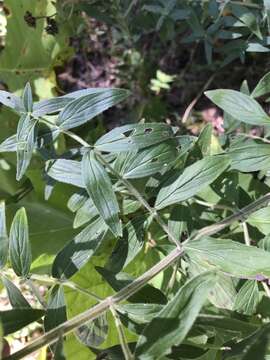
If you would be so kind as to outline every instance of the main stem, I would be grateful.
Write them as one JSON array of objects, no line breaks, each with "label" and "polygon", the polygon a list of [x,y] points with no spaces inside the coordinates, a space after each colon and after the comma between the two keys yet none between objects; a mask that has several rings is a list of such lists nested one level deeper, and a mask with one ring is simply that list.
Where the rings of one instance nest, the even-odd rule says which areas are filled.
[{"label": "main stem", "polygon": [[[64,335],[71,332],[83,324],[96,318],[116,304],[126,300],[148,283],[151,279],[171,265],[184,254],[184,249],[175,248],[173,251],[145,273],[114,295],[105,299],[90,309],[63,323],[30,343],[24,348],[7,357],[3,360],[18,360],[49,344],[53,343],[58,340],[59,335]],[[204,236],[209,236],[214,234],[227,227],[236,221],[244,220],[252,213],[262,207],[270,201],[270,192],[242,209],[234,214],[228,217],[219,223],[204,228],[200,230],[189,239],[199,239]]]}]

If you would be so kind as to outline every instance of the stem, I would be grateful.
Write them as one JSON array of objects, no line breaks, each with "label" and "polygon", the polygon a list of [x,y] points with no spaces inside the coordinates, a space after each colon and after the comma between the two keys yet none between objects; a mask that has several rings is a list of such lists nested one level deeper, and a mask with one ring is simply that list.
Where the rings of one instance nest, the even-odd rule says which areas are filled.
[{"label": "stem", "polygon": [[[71,332],[81,325],[90,321],[96,318],[116,304],[128,299],[150,281],[151,279],[171,265],[178,259],[184,255],[184,249],[175,248],[171,253],[164,258],[142,275],[131,283],[123,288],[114,295],[107,298],[88,310],[63,323],[30,343],[24,348],[7,357],[3,360],[19,360],[44,346],[56,342],[60,334],[64,335]],[[214,225],[205,227],[193,235],[188,240],[195,239],[197,240],[207,235],[212,235],[227,227],[236,221],[242,220],[249,216],[253,212],[260,208],[270,201],[270,193],[267,194],[220,222]]]},{"label": "stem", "polygon": [[119,338],[119,339],[121,346],[125,359],[126,360],[134,360],[134,357],[131,352],[129,348],[127,340],[125,336],[123,327],[118,314],[113,305],[110,308],[110,310],[114,318]]},{"label": "stem", "polygon": [[83,288],[76,284],[71,281],[67,280],[61,280],[54,278],[46,276],[31,274],[30,278],[38,282],[49,285],[62,285],[70,288],[86,295],[100,302],[101,300],[102,302],[102,298],[101,298],[95,294],[86,289]]},{"label": "stem", "polygon": [[209,208],[213,210],[215,209],[224,210],[225,210],[233,212],[236,210],[232,207],[224,205],[214,204],[203,201],[196,199],[193,201],[198,204]]},{"label": "stem", "polygon": [[248,246],[252,245],[251,244],[250,238],[247,225],[246,222],[243,222],[242,224],[244,235],[245,244]]},{"label": "stem", "polygon": [[259,140],[265,143],[270,144],[270,140],[266,139],[267,138],[262,138],[262,137],[250,134],[242,133],[238,133],[237,136],[241,136],[252,139],[257,140]]},{"label": "stem", "polygon": [[27,278],[26,283],[29,287],[34,295],[35,295],[37,299],[44,309],[47,309],[47,305],[46,301],[45,301],[40,293],[39,289],[36,286],[32,281],[33,280],[28,279]]},{"label": "stem", "polygon": [[270,193],[268,193],[263,196],[257,200],[256,200],[242,209],[240,210],[228,217],[218,223],[205,227],[194,234],[191,235],[183,244],[184,244],[191,240],[197,240],[202,237],[205,236],[210,236],[220,231],[236,221],[243,221],[243,222],[247,219],[249,215],[263,207],[270,201]]}]

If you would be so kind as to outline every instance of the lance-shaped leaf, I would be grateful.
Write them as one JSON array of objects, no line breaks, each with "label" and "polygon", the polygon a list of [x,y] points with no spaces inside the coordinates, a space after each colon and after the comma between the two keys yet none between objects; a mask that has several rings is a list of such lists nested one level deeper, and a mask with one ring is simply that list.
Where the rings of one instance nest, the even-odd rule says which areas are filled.
[{"label": "lance-shaped leaf", "polygon": [[60,160],[46,162],[48,163],[46,164],[47,170],[47,174],[52,178],[56,180],[61,182],[70,184],[79,187],[84,188],[85,186],[82,179],[81,162],[73,160],[62,159],[58,159]]},{"label": "lance-shaped leaf", "polygon": [[136,256],[144,246],[144,228],[146,220],[144,216],[140,216],[131,220],[127,223],[123,229],[123,237],[119,239],[106,265],[106,268],[113,272],[117,273],[127,266]]},{"label": "lance-shaped leaf", "polygon": [[16,180],[20,180],[26,171],[30,163],[35,145],[36,137],[35,131],[35,127],[37,123],[37,120],[33,120],[29,114],[25,114],[21,116],[18,124],[17,131],[17,169]]},{"label": "lance-shaped leaf", "polygon": [[44,315],[44,310],[32,309],[28,308],[30,309],[15,309],[4,311],[0,311],[0,321],[2,325],[4,333],[4,335],[7,335],[19,330],[31,323],[38,320]]},{"label": "lance-shaped leaf", "polygon": [[79,340],[80,342],[89,347],[98,347],[106,340],[108,333],[109,328],[106,313],[102,314],[94,320],[79,327],[76,332],[76,336]]},{"label": "lance-shaped leaf", "polygon": [[112,88],[105,92],[100,92],[93,94],[89,94],[76,99],[68,104],[61,112],[58,118],[57,123],[62,129],[68,129],[76,127],[81,125],[85,123],[106,110],[111,107],[115,105],[126,98],[130,94],[127,90],[121,89],[114,89]]},{"label": "lance-shaped leaf", "polygon": [[86,89],[75,91],[60,97],[42,100],[34,104],[33,109],[33,115],[37,117],[42,116],[47,114],[51,114],[56,113],[60,111],[66,106],[74,100],[83,97],[87,95],[95,95],[101,93],[111,93],[111,89],[109,88],[88,88],[90,89]]},{"label": "lance-shaped leaf", "polygon": [[233,310],[237,311],[237,312],[246,314],[247,315],[251,315],[255,313],[260,300],[260,296],[257,281],[253,281],[249,280],[245,282],[245,283],[241,288],[238,293],[235,299],[234,306]]},{"label": "lance-shaped leaf", "polygon": [[238,170],[242,172],[246,172],[257,171],[267,169],[270,167],[270,148],[269,144],[261,143],[256,142],[251,140],[245,141],[235,141],[229,149],[228,154],[232,160],[231,168]]},{"label": "lance-shaped leaf", "polygon": [[138,341],[135,352],[135,357],[144,360],[157,359],[170,352],[170,350],[173,345],[180,345],[191,328],[207,298],[210,291],[215,284],[215,274],[211,273],[204,273],[187,282],[177,293],[173,299],[163,308],[144,330]]},{"label": "lance-shaped leaf", "polygon": [[4,277],[3,276],[2,280],[5,287],[7,291],[9,300],[12,307],[15,308],[31,308],[30,304],[28,302],[17,287],[8,279]]},{"label": "lance-shaped leaf", "polygon": [[204,94],[218,106],[234,118],[242,122],[250,124],[257,125],[261,126],[270,124],[270,118],[264,111],[257,101],[251,97],[240,92],[233,90],[221,89],[219,90],[214,90],[208,91]]},{"label": "lance-shaped leaf", "polygon": [[22,99],[19,97],[6,91],[0,90],[0,103],[14,110],[19,113],[25,111]]},{"label": "lance-shaped leaf", "polygon": [[74,218],[73,227],[76,228],[80,227],[87,223],[88,223],[96,217],[99,213],[93,202],[91,198],[88,198],[87,200],[81,208],[77,211],[75,216]]},{"label": "lance-shaped leaf", "polygon": [[199,240],[189,241],[185,246],[186,253],[194,260],[198,259],[202,263],[204,262],[229,275],[241,278],[255,279],[260,280],[270,277],[270,253],[253,246],[248,246],[231,240],[207,237]]},{"label": "lance-shaped leaf", "polygon": [[83,190],[80,191],[75,193],[70,197],[68,202],[67,205],[70,211],[75,212],[77,212],[85,203],[88,199],[88,194]]},{"label": "lance-shaped leaf", "polygon": [[258,83],[254,89],[251,94],[252,97],[256,98],[270,93],[270,72],[269,72],[263,76]]},{"label": "lance-shaped leaf", "polygon": [[10,258],[12,267],[15,272],[18,276],[26,277],[29,273],[31,265],[31,258],[32,260],[29,238],[28,224],[26,212],[24,208],[17,211],[13,220],[10,231]]},{"label": "lance-shaped leaf", "polygon": [[16,152],[17,150],[17,136],[16,134],[9,137],[0,144],[0,152]]},{"label": "lance-shaped leaf", "polygon": [[177,154],[176,143],[173,141],[170,142],[168,141],[163,143],[149,147],[138,152],[131,152],[127,154],[123,153],[118,157],[115,165],[115,169],[126,179],[139,178],[149,176],[163,170],[169,169],[169,164],[173,162],[176,158]]},{"label": "lance-shaped leaf", "polygon": [[157,209],[161,209],[169,205],[183,201],[188,199],[196,194],[208,185],[212,183],[222,172],[226,170],[230,163],[229,157],[225,155],[218,155],[216,156],[210,156],[198,161],[192,165],[186,168],[183,172],[174,182],[168,181],[158,194],[155,206]]},{"label": "lance-shaped leaf", "polygon": [[111,181],[109,176],[105,169],[96,159],[95,155],[93,151],[89,151],[84,154],[82,161],[82,175],[84,183],[89,195],[90,196],[100,215],[115,236],[121,236],[122,232],[121,224],[118,216],[119,208],[116,196],[113,190]]},{"label": "lance-shaped leaf", "polygon": [[32,92],[30,84],[31,83],[27,83],[24,89],[22,97],[23,102],[24,106],[26,112],[31,112],[33,108],[33,101]]},{"label": "lance-shaped leaf", "polygon": [[5,204],[4,202],[0,202],[0,269],[4,267],[6,263],[8,255],[8,238],[6,226],[6,217]]},{"label": "lance-shaped leaf", "polygon": [[104,222],[101,218],[100,218],[92,222],[84,229],[69,243],[58,253],[54,261],[52,269],[52,275],[57,278],[69,278],[82,268],[89,260],[95,253],[98,248],[101,244],[108,230],[108,228]]},{"label": "lance-shaped leaf", "polygon": [[113,129],[108,133],[99,138],[95,145],[96,148],[101,151],[115,152],[119,152],[136,151],[143,148],[166,141],[167,140],[173,138],[174,134],[172,127],[166,124],[160,123],[149,123],[145,124],[135,124],[127,125]]}]

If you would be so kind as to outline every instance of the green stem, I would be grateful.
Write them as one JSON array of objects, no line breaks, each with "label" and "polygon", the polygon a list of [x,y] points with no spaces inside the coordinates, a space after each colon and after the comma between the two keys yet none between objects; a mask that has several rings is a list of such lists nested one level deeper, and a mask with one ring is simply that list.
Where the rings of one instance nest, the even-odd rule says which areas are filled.
[{"label": "green stem", "polygon": [[129,348],[128,343],[126,339],[123,327],[121,321],[117,312],[114,307],[115,306],[111,306],[110,309],[111,312],[114,318],[115,323],[117,330],[120,343],[125,359],[126,360],[134,360],[134,357]]},{"label": "green stem", "polygon": [[62,285],[70,288],[86,295],[100,302],[100,301],[104,300],[103,299],[88,290],[83,288],[76,284],[71,281],[67,280],[62,280],[46,276],[31,274],[30,279],[34,280],[41,283],[49,285]]},{"label": "green stem", "polygon": [[44,309],[48,308],[47,307],[47,305],[46,301],[45,301],[40,293],[39,289],[36,286],[31,279],[27,279],[26,282],[26,283],[29,287],[34,295],[35,295],[37,299]]}]

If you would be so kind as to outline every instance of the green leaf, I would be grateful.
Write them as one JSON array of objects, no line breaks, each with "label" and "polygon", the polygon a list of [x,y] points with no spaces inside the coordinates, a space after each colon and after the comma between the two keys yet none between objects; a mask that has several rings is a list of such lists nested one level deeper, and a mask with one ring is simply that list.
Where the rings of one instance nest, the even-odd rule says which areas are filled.
[{"label": "green leaf", "polygon": [[102,92],[98,92],[95,94],[89,94],[76,99],[68,104],[61,112],[57,120],[57,125],[66,130],[72,128],[77,127],[85,123],[106,110],[111,107],[115,105],[129,96],[129,92],[127,90],[119,89],[115,89],[107,89],[107,91]]},{"label": "green leaf", "polygon": [[13,94],[6,91],[0,90],[0,103],[14,110],[19,113],[25,110],[24,107],[23,103],[21,98]]},{"label": "green leaf", "polygon": [[215,284],[216,275],[212,273],[204,273],[187,282],[177,293],[173,299],[163,308],[144,330],[138,341],[135,352],[135,356],[143,360],[158,359],[170,352],[170,348],[174,345],[180,345],[185,338],[192,326],[207,298],[210,291]]},{"label": "green leaf", "polygon": [[76,336],[79,340],[80,342],[89,347],[98,347],[106,340],[108,333],[109,328],[106,313],[102,314],[98,317],[92,321],[81,326],[76,330]]},{"label": "green leaf", "polygon": [[89,151],[84,154],[82,161],[82,177],[88,193],[102,218],[116,237],[122,235],[121,223],[118,216],[119,208],[116,196],[113,190],[112,185],[110,178],[105,169],[96,159],[95,155],[93,151]]},{"label": "green leaf", "polygon": [[33,309],[11,309],[13,310],[1,311],[0,312],[0,321],[3,327],[4,335],[7,335],[19,330],[31,323],[38,320],[44,315],[44,311],[43,310]]},{"label": "green leaf", "polygon": [[7,261],[8,255],[8,248],[9,244],[6,226],[6,215],[5,204],[2,200],[0,203],[0,269],[4,267]]},{"label": "green leaf", "polygon": [[18,276],[26,277],[29,273],[31,265],[31,250],[29,241],[28,224],[26,212],[24,208],[20,208],[22,209],[18,210],[13,220],[10,231],[10,258],[13,269]]},{"label": "green leaf", "polygon": [[23,93],[22,98],[24,106],[26,112],[31,112],[33,108],[33,100],[31,87],[29,82],[28,82],[25,87]]},{"label": "green leaf", "polygon": [[248,217],[247,222],[251,225],[255,227],[261,232],[265,235],[268,235],[270,232],[270,206],[268,206],[258,210],[252,214]]},{"label": "green leaf", "polygon": [[154,145],[138,152],[131,152],[127,154],[123,153],[117,158],[115,166],[115,170],[119,172],[123,177],[127,179],[140,178],[152,175],[163,170],[168,170],[170,164],[176,159],[178,152],[177,154],[176,143],[167,141],[162,143],[158,145]]},{"label": "green leaf", "polygon": [[270,93],[270,72],[269,72],[263,76],[258,83],[252,92],[251,95],[253,98],[257,98]]},{"label": "green leaf", "polygon": [[246,338],[239,342],[230,344],[230,349],[226,353],[223,359],[252,360],[256,359],[260,360],[264,360],[268,359],[269,351],[269,339],[270,325],[266,324],[259,329],[255,332]]},{"label": "green leaf", "polygon": [[28,167],[30,163],[35,145],[36,136],[35,131],[35,127],[37,123],[37,120],[33,120],[29,114],[24,114],[26,115],[22,115],[19,121],[17,131],[17,170],[16,179],[19,180],[22,178]]},{"label": "green leaf", "polygon": [[17,287],[8,279],[4,277],[3,276],[2,281],[7,291],[9,300],[12,307],[16,309],[31,308],[30,304],[28,302]]},{"label": "green leaf", "polygon": [[204,237],[203,239],[191,241],[186,244],[185,247],[186,252],[190,258],[199,260],[200,262],[208,264],[229,275],[241,278],[256,279],[258,280],[270,277],[270,253],[253,246],[249,246],[227,239]]},{"label": "green leaf", "polygon": [[231,146],[228,150],[227,154],[232,160],[231,168],[239,171],[246,172],[257,171],[267,169],[270,167],[270,148],[269,144],[261,143],[252,140],[242,139],[234,141]]},{"label": "green leaf", "polygon": [[172,179],[166,182],[158,194],[155,205],[156,209],[161,209],[165,207],[188,199],[196,194],[204,188],[210,184],[227,168],[230,163],[230,159],[226,156],[222,155],[216,156],[210,156],[198,161],[192,165],[186,168],[180,176],[172,183]]},{"label": "green leaf", "polygon": [[119,152],[136,151],[140,149],[148,147],[152,145],[160,143],[172,138],[174,135],[172,127],[166,124],[160,123],[149,123],[145,124],[133,124],[115,128],[100,138],[98,140],[95,144],[95,146],[98,150],[103,151],[114,152],[118,153]]},{"label": "green leaf", "polygon": [[222,89],[218,90],[213,90],[205,92],[205,95],[218,106],[233,117],[238,120],[245,123],[262,126],[270,124],[270,118],[264,111],[260,105],[251,97],[240,92],[233,90]]},{"label": "green leaf", "polygon": [[[167,300],[165,296],[161,291],[156,288],[152,286],[147,284],[140,290],[129,298],[128,301],[137,303],[147,303],[164,304]],[[119,291],[124,287],[130,284],[134,281],[133,277],[132,277],[126,273],[119,273],[116,275],[112,272],[104,268],[96,267],[96,269],[99,273],[108,283],[115,291]]]},{"label": "green leaf", "polygon": [[235,299],[234,306],[233,310],[247,315],[251,315],[255,313],[260,300],[258,285],[256,281],[246,281],[245,283],[240,289]]},{"label": "green leaf", "polygon": [[96,217],[99,213],[97,209],[93,203],[92,199],[88,198],[86,202],[84,204],[80,209],[78,209],[74,218],[73,227],[76,228],[80,227],[87,223],[88,223]]},{"label": "green leaf", "polygon": [[104,223],[102,219],[98,218],[98,219],[92,222],[84,229],[70,242],[58,253],[54,261],[52,269],[52,275],[57,278],[69,278],[72,276],[84,266],[95,253],[101,244],[107,232],[108,228]]},{"label": "green leaf", "polygon": [[137,303],[139,304],[133,303],[135,304],[122,304],[117,306],[117,310],[122,314],[127,314],[130,319],[133,320],[138,323],[145,324],[149,322],[162,310],[164,306],[163,305],[155,304]]},{"label": "green leaf", "polygon": [[119,239],[105,267],[109,270],[116,273],[120,271],[128,265],[136,256],[144,246],[144,228],[146,220],[144,216],[140,216],[132,219],[127,223],[123,229],[123,237]]},{"label": "green leaf", "polygon": [[51,114],[56,113],[60,111],[75,99],[78,99],[87,95],[96,95],[100,93],[105,94],[106,94],[111,91],[111,89],[105,88],[89,88],[87,89],[80,90],[73,92],[72,92],[60,97],[42,100],[34,104],[33,109],[33,115],[37,117],[42,116],[47,114]]},{"label": "green leaf", "polygon": [[62,286],[56,285],[51,289],[50,293],[47,307],[44,319],[44,328],[46,332],[56,327],[61,324],[67,320],[66,310],[66,306],[65,302],[64,293]]},{"label": "green leaf", "polygon": [[16,134],[9,137],[0,144],[0,153],[3,152],[16,152],[17,150],[17,136]]},{"label": "green leaf", "polygon": [[48,161],[46,165],[47,170],[47,174],[52,178],[60,182],[66,183],[69,184],[82,188],[86,187],[85,186],[83,182],[82,177],[81,162],[73,160],[61,159],[54,161]]}]

